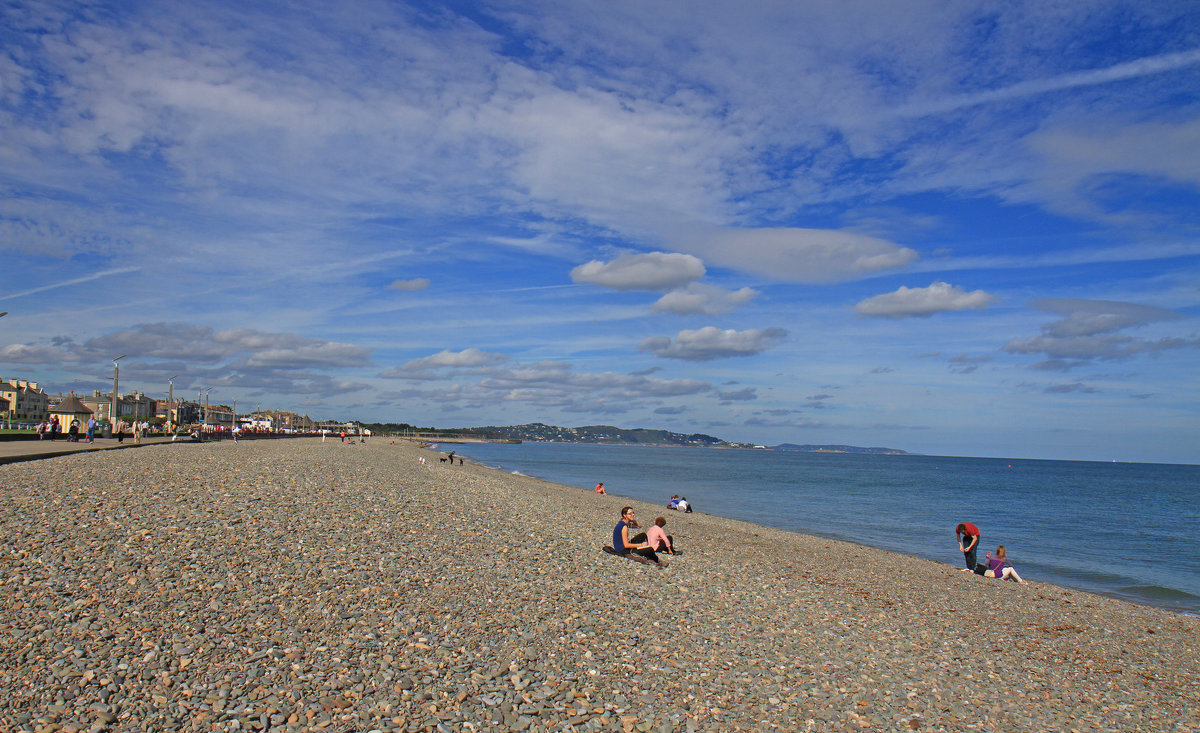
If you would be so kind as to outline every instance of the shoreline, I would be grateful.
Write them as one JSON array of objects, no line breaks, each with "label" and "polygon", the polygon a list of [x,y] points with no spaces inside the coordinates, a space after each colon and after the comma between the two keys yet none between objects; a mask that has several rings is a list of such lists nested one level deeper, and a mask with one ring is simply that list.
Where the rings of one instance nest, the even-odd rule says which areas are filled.
[{"label": "shoreline", "polygon": [[699,513],[668,518],[668,529],[685,553],[662,570],[602,554],[621,506],[633,505],[645,523],[660,507],[467,463],[418,465],[437,452],[376,438],[364,445],[300,441],[225,443],[89,453],[0,467],[0,578],[7,592],[0,606],[0,727],[13,731],[106,729],[417,731],[421,730],[638,731],[741,730],[1174,730],[1200,726],[1199,619],[1042,583],[1000,584],[927,560]]},{"label": "shoreline", "polygon": [[[1059,579],[1039,582],[1069,590],[1092,594],[1141,606],[1163,610],[1194,618],[1200,618],[1200,611],[1195,608],[1196,597],[1183,591],[1173,588],[1154,585],[1148,581],[1143,585],[1135,584],[1129,587],[1136,589],[1145,589],[1147,593],[1139,594],[1116,587],[1109,589],[1100,584],[1081,581],[1073,585]],[[744,519],[734,516],[709,512],[703,512],[710,516],[744,521],[756,526],[768,527],[808,537],[846,542],[863,547],[942,564],[957,570],[961,569],[961,564],[949,562],[940,554],[912,547],[871,544],[853,538],[813,529],[790,529],[761,524],[754,519]],[[466,447],[464,457],[486,468],[504,473],[509,471],[495,459],[481,460],[470,455],[470,449]],[[554,479],[533,474],[515,473],[519,475],[554,482]],[[658,504],[656,511],[668,517],[675,513]],[[639,501],[645,500],[617,492],[612,494]],[[585,487],[567,485],[567,487],[586,491]],[[1161,591],[1155,596],[1151,591]],[[1192,606],[1184,605],[1190,602]]]}]

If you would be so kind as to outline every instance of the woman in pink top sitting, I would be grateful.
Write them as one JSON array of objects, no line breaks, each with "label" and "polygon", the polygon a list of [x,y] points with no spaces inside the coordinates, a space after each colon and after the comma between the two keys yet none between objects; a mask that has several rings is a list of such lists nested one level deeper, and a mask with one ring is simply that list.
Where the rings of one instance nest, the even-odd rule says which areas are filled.
[{"label": "woman in pink top sitting", "polygon": [[666,521],[664,517],[660,516],[655,519],[654,525],[648,529],[646,535],[650,548],[658,552],[666,552],[674,556],[673,538],[665,533],[664,528]]}]

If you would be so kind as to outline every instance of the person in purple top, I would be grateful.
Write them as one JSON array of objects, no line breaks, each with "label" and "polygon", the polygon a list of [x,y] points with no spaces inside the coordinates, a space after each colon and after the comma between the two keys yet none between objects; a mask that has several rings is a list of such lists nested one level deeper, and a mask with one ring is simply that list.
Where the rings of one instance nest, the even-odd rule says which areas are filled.
[{"label": "person in purple top", "polygon": [[988,569],[984,573],[985,577],[999,579],[1014,580],[1022,584],[1028,584],[1018,574],[1014,567],[1010,564],[1007,558],[1005,545],[998,545],[994,558],[989,551],[986,555]]},{"label": "person in purple top", "polygon": [[623,556],[636,555],[661,567],[666,567],[668,563],[658,557],[648,543],[635,543],[630,539],[629,528],[636,525],[635,513],[632,507],[622,507],[620,519],[613,531],[613,548],[616,553]]}]

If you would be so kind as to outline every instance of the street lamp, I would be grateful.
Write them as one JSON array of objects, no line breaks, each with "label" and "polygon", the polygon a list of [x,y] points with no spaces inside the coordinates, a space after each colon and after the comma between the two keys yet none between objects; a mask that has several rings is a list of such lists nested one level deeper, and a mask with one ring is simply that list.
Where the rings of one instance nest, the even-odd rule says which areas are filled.
[{"label": "street lamp", "polygon": [[117,416],[117,403],[119,368],[118,361],[128,355],[122,355],[113,359],[114,368],[113,387],[111,397],[111,403],[109,420],[111,426],[115,427]]},{"label": "street lamp", "polygon": [[168,416],[168,431],[173,432],[177,421],[178,411],[173,400],[173,380],[179,376],[174,374],[169,380]]},{"label": "street lamp", "polygon": [[204,400],[204,415],[203,424],[208,425],[209,409],[209,394],[214,387],[210,387],[205,389]]}]

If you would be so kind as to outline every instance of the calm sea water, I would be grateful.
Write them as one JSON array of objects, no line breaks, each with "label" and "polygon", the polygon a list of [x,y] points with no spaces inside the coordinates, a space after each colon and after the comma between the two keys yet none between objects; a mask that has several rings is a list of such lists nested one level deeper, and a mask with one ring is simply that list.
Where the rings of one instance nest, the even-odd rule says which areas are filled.
[{"label": "calm sea water", "polygon": [[1200,557],[1192,546],[1200,520],[1200,466],[915,456],[886,456],[544,443],[442,445],[487,465],[589,490],[601,480],[610,493],[664,505],[672,494],[685,495],[696,510],[782,529],[835,538],[962,566],[953,530],[960,521],[972,521],[982,529],[980,555],[1002,543],[1023,577],[1200,615]]}]

